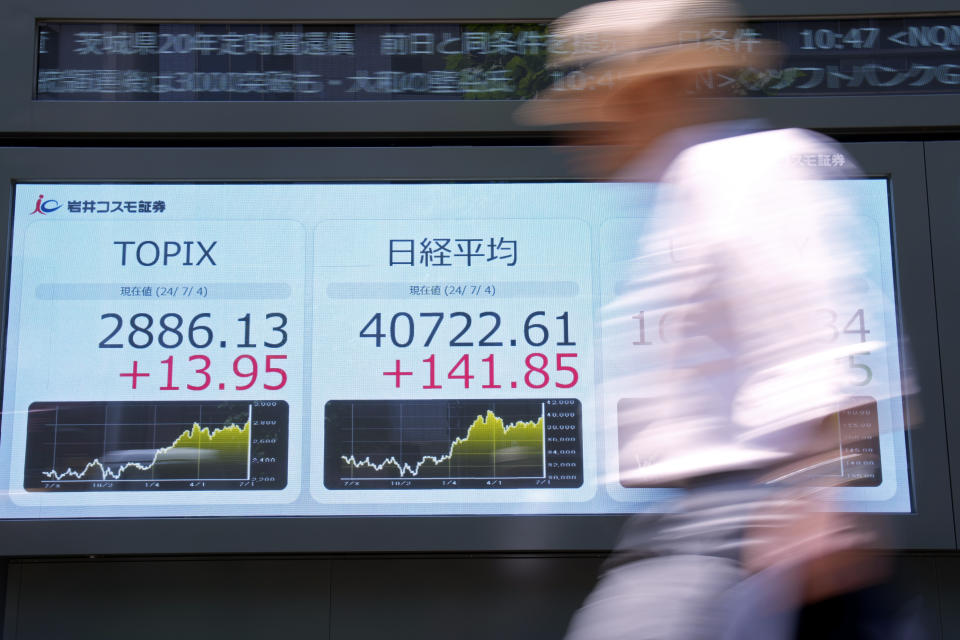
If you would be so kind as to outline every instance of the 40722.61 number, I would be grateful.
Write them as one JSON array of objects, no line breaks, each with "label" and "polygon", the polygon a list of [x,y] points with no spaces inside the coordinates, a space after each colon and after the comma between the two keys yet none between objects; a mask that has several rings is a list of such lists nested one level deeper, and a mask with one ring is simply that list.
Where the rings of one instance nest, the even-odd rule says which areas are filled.
[{"label": "40722.61 number", "polygon": [[[449,347],[504,347],[504,339],[500,332],[503,322],[500,314],[493,311],[485,311],[474,314],[459,311],[450,313],[438,312],[421,312],[415,315],[407,312],[398,312],[388,317],[378,311],[360,328],[359,337],[372,339],[376,347],[382,347],[387,340],[395,347],[403,348],[412,346],[417,341],[417,346],[430,347],[442,327],[452,326]],[[570,339],[569,312],[565,311],[550,319],[545,311],[534,311],[527,314],[521,327],[517,327],[517,337],[508,339],[510,346],[517,346],[521,338],[526,345],[540,347],[548,343],[553,334],[556,346],[575,346],[576,342]],[[481,329],[472,329],[475,323]]]}]

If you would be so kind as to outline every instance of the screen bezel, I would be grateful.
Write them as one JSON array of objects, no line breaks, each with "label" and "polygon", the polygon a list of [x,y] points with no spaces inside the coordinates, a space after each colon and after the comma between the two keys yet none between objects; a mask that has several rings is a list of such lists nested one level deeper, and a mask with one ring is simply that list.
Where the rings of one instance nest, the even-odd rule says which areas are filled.
[{"label": "screen bezel", "polygon": [[[932,249],[935,270],[949,276],[940,278],[937,283],[937,310],[939,326],[944,327],[940,340],[943,388],[951,390],[960,379],[960,346],[955,332],[948,329],[960,323],[960,279],[951,276],[960,270],[960,255],[956,250],[956,242],[960,235],[960,218],[956,215],[960,207],[960,189],[957,182],[958,160],[960,153],[960,143],[953,141],[924,143],[925,159],[928,169],[928,186]],[[952,454],[950,458],[955,520],[960,512],[960,453],[958,440],[947,438]],[[955,425],[960,405],[960,399],[954,394],[944,394],[944,417],[948,424]]]},{"label": "screen bezel", "polygon": [[[494,551],[537,552],[569,550],[610,550],[626,517],[609,515],[491,516],[324,516],[25,520],[0,521],[0,555],[28,555],[421,551]],[[484,147],[342,148],[8,148],[0,150],[0,194],[8,204],[0,228],[0,245],[4,246],[3,309],[0,330],[5,345],[9,284],[13,194],[15,183],[92,182],[280,182],[527,181],[600,179],[582,171],[571,174],[566,160],[582,158],[588,149],[488,146]],[[892,532],[891,545],[907,549],[955,548],[944,422],[929,229],[922,144],[916,143],[862,143],[847,147],[869,176],[889,178],[900,326],[909,331],[910,366],[922,386],[923,428],[908,433],[913,514],[874,514],[863,516]]]}]

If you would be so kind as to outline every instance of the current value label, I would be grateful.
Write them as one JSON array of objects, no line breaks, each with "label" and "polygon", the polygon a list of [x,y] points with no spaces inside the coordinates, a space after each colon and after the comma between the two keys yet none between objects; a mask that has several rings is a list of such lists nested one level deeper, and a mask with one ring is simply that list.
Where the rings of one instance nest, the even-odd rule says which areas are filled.
[{"label": "current value label", "polygon": [[[638,245],[656,237],[655,185],[578,182],[215,184],[16,184],[0,432],[0,519],[585,514],[656,512],[675,495],[668,489],[640,484],[638,471],[648,460],[642,447],[658,385],[629,384],[638,370],[654,381],[670,364],[670,349],[682,320],[653,306],[624,301],[623,293],[673,255],[669,250],[638,260]],[[831,423],[836,432],[837,463],[821,468],[822,482],[853,510],[907,512],[911,507],[902,405],[891,399],[901,387],[887,183],[871,179],[841,183],[857,210],[830,230],[857,246],[866,284],[850,308],[823,309],[824,340],[848,347],[849,388]]]}]

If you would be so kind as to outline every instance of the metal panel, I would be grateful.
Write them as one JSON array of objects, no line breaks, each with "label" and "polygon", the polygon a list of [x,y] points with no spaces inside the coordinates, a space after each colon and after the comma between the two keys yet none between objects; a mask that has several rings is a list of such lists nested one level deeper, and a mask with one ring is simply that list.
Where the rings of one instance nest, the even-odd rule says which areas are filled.
[{"label": "metal panel", "polygon": [[936,303],[941,336],[941,360],[944,395],[944,411],[946,420],[955,514],[960,502],[960,400],[956,392],[960,383],[960,342],[956,328],[960,323],[960,281],[956,274],[960,273],[960,172],[957,165],[960,160],[960,143],[951,142],[926,143],[926,155],[928,171],[932,250],[936,280]]},{"label": "metal panel", "polygon": [[[562,638],[572,615],[594,584],[600,560],[596,558],[562,557],[528,557],[346,559],[333,561],[331,640],[383,637],[486,639],[491,638],[529,640]],[[371,606],[376,606],[376,615],[370,615]]]},{"label": "metal panel", "polygon": [[69,638],[78,640],[129,636],[162,640],[175,636],[226,640],[295,637],[328,638],[330,612],[329,561],[321,559],[238,559],[204,560],[177,559],[173,560],[90,560],[17,563],[20,575],[20,592],[13,630],[6,637],[18,640]]},{"label": "metal panel", "polygon": [[913,625],[912,629],[922,629],[922,638],[956,637],[952,635],[943,633],[941,621],[943,608],[941,593],[943,576],[938,576],[939,568],[945,559],[925,556],[903,554],[892,558],[894,569],[891,579],[891,596],[895,598],[891,604],[900,615],[905,623]]},{"label": "metal panel", "polygon": [[19,596],[21,572],[19,563],[11,562],[5,560],[3,564],[5,568],[2,579],[4,596],[3,601],[3,616],[0,622],[0,638],[14,638],[16,633],[16,614],[19,604]]},{"label": "metal panel", "polygon": [[[186,558],[25,562],[11,562],[10,586],[17,589],[23,573],[25,586],[21,627],[11,614],[4,639],[117,637],[134,632],[138,637],[225,638],[301,637],[314,638],[363,638],[378,635],[429,640],[435,638],[560,638],[571,616],[594,583],[601,558],[585,556],[432,556],[344,557],[225,558],[211,561]],[[923,625],[926,638],[957,637],[957,559],[945,556],[898,555],[892,558],[897,567],[892,584],[893,606]],[[56,620],[37,620],[37,611]],[[117,584],[99,584],[106,579]]]},{"label": "metal panel", "polygon": [[960,558],[954,557],[939,557],[935,559],[939,590],[939,609],[941,637],[949,639],[960,637]]},{"label": "metal panel", "polygon": [[910,407],[922,421],[917,428],[908,433],[915,515],[890,519],[897,546],[917,548],[954,548],[956,543],[953,527],[942,398],[937,321],[933,304],[934,292],[930,252],[930,225],[927,212],[923,149],[920,143],[868,143],[848,146],[867,175],[890,176],[900,320],[908,352],[906,366],[920,382],[919,407]]}]

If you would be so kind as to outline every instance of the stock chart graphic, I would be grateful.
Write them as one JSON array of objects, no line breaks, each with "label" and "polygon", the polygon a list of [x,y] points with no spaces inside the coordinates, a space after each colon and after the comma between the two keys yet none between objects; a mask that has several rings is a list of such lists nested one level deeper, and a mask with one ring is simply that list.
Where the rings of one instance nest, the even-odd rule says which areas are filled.
[{"label": "stock chart graphic", "polygon": [[332,400],[325,404],[325,486],[329,489],[380,489],[578,487],[582,484],[581,413],[579,400],[571,399],[505,400]]},{"label": "stock chart graphic", "polygon": [[23,488],[32,491],[196,490],[281,489],[286,485],[286,465],[288,405],[281,401],[225,402],[37,402],[29,406]]},{"label": "stock chart graphic", "polygon": [[[830,452],[832,457],[822,459],[807,468],[802,477],[804,481],[827,486],[851,486],[862,487],[879,486],[883,479],[880,459],[879,416],[877,400],[870,396],[850,396],[845,399],[837,409],[824,420],[824,426],[832,431],[830,441],[836,443],[836,449]],[[644,431],[650,424],[650,416],[654,415],[650,400],[642,398],[621,398],[618,402],[619,472],[621,485],[630,488],[656,487],[658,485],[637,481],[634,472],[642,468],[646,451],[634,443],[643,442]],[[685,451],[676,451],[677,455],[682,455]]]}]

